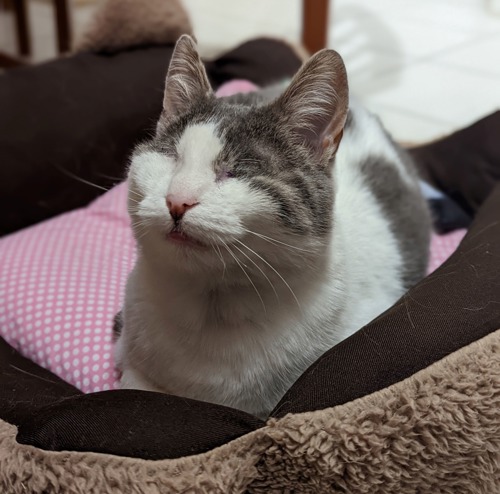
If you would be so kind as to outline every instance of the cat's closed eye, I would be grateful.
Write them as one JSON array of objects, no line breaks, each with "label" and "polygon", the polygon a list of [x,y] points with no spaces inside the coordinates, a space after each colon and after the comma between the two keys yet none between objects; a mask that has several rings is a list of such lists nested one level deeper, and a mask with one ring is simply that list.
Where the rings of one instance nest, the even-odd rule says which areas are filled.
[{"label": "cat's closed eye", "polygon": [[223,166],[218,172],[216,178],[217,182],[223,181],[227,179],[233,178],[235,177],[234,172],[228,169],[227,167]]}]

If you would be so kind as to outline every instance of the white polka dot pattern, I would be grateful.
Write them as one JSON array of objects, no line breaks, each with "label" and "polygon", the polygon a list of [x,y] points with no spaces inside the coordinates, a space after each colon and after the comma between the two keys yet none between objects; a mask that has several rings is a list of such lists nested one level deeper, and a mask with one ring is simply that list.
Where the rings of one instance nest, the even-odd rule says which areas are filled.
[{"label": "white polka dot pattern", "polygon": [[120,308],[126,280],[135,260],[135,249],[126,208],[126,185],[124,182],[96,200],[89,207],[71,212],[4,238],[0,242],[0,334],[25,356],[48,369],[85,392],[92,392],[116,388],[117,374],[113,365],[112,334],[113,318]]}]

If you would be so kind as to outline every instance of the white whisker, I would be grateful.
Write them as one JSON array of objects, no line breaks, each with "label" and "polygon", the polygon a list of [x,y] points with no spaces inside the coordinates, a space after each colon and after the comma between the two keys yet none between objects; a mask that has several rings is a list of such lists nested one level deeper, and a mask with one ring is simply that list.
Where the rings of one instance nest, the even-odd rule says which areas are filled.
[{"label": "white whisker", "polygon": [[257,233],[247,229],[244,229],[245,231],[258,237],[270,243],[283,245],[291,249],[297,250],[303,252],[309,253],[313,253],[314,252],[308,250],[297,247],[267,236],[259,233]]},{"label": "white whisker", "polygon": [[301,308],[300,302],[294,292],[290,286],[280,273],[267,261],[261,256],[245,244],[239,240],[235,239],[236,241],[246,248],[260,259],[276,273],[290,291],[296,302],[299,308]]},{"label": "white whisker", "polygon": [[231,255],[242,270],[256,292],[262,304],[265,313],[267,314],[266,306],[260,293],[241,263],[225,242],[221,240],[222,243],[230,255]]},{"label": "white whisker", "polygon": [[127,178],[125,177],[118,177],[107,175],[99,172],[95,174],[97,175],[110,180],[115,180],[121,182],[125,180]]},{"label": "white whisker", "polygon": [[[256,262],[252,260],[249,256],[238,247],[235,245],[233,246],[241,253],[251,262],[252,262],[262,274],[268,282],[273,290],[278,301],[279,301],[279,297],[277,292],[273,284],[269,278]],[[235,240],[239,243],[243,245],[248,249],[251,250],[248,247],[238,240]]]},{"label": "white whisker", "polygon": [[96,188],[107,192],[109,189],[105,187],[99,185],[82,178],[71,172],[63,168],[56,165],[56,168],[68,176],[80,182],[91,186]]},{"label": "white whisker", "polygon": [[141,204],[142,201],[140,201],[134,198],[130,197],[128,197],[127,200],[132,201],[137,204]]},{"label": "white whisker", "polygon": [[149,228],[153,223],[151,218],[140,218],[136,220],[131,222],[132,227],[134,228],[135,232],[137,235],[136,240],[140,240],[141,239],[148,233],[149,229]]},{"label": "white whisker", "polygon": [[138,241],[147,235],[149,231],[147,228],[145,228],[137,233],[139,233],[140,234],[136,237],[136,241]]},{"label": "white whisker", "polygon": [[141,194],[140,194],[137,192],[129,188],[128,191],[129,194],[132,193],[136,194],[137,196],[142,197]]},{"label": "white whisker", "polygon": [[[99,185],[82,178],[71,172],[60,167],[57,167],[59,170],[68,176],[80,182],[88,185],[103,191],[108,192],[113,187],[107,188]],[[128,196],[128,200],[130,200],[136,203],[136,204],[140,204],[141,201],[139,201],[136,199],[129,197]],[[105,178],[114,178],[112,177],[108,177],[105,175],[100,174]],[[138,195],[140,195],[135,192],[130,190],[127,192],[133,192],[137,194]]]},{"label": "white whisker", "polygon": [[[226,264],[223,257],[222,253],[218,244],[216,243],[210,243],[210,244],[214,249],[214,250],[218,255],[223,265],[223,271],[222,278],[224,279],[225,274],[226,270]],[[219,239],[218,239],[219,241],[221,240]]]}]

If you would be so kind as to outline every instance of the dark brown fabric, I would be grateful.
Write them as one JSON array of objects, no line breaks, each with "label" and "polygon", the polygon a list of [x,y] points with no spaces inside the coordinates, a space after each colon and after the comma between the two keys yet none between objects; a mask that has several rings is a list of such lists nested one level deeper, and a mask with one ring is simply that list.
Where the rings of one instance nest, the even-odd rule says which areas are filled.
[{"label": "dark brown fabric", "polygon": [[220,406],[158,393],[130,390],[119,390],[76,396],[36,409],[18,425],[18,442],[56,451],[88,451],[148,459],[168,459],[203,453],[264,426],[264,422],[244,412]]},{"label": "dark brown fabric", "polygon": [[22,356],[22,355],[0,338],[0,418],[16,425],[22,423],[36,410],[41,407],[58,401],[65,398],[83,394],[79,390],[48,371]]},{"label": "dark brown fabric", "polygon": [[87,203],[104,191],[77,180],[91,181],[101,187],[108,187],[121,178],[131,148],[150,131],[159,112],[163,79],[172,50],[170,47],[156,47],[108,56],[83,54],[37,66],[11,70],[0,76],[0,194],[0,234],[8,233]]},{"label": "dark brown fabric", "polygon": [[431,183],[454,199],[467,213],[472,214],[476,212],[491,192],[500,178],[500,110],[470,126],[436,142],[414,148],[410,152],[417,161],[424,177]]},{"label": "dark brown fabric", "polygon": [[18,426],[18,441],[48,450],[90,451],[150,459],[176,458],[205,452],[265,425],[262,421],[243,412],[224,407],[163,394],[129,390],[104,392],[84,395],[76,388],[21,355],[0,338],[0,419]]},{"label": "dark brown fabric", "polygon": [[[172,47],[166,46],[137,49],[110,55],[80,54],[41,65],[11,70],[0,76],[0,235],[6,234],[61,213],[84,205],[103,192],[99,187],[107,188],[123,178],[129,154],[134,145],[152,131],[161,109],[164,82]],[[253,40],[207,64],[211,80],[216,86],[232,78],[246,78],[258,84],[262,84],[293,75],[301,63],[297,55],[284,43],[273,40]],[[98,187],[94,187],[77,179],[95,183]]]},{"label": "dark brown fabric", "polygon": [[488,201],[484,204],[469,231],[457,250],[443,266],[412,288],[394,306],[365,327],[327,352],[303,374],[272,412],[272,417],[282,417],[287,414],[318,410],[340,405],[387,387],[408,377],[457,350],[500,328],[500,184]]},{"label": "dark brown fabric", "polygon": [[294,50],[287,44],[271,39],[262,38],[245,43],[212,62],[207,62],[206,65],[209,77],[213,86],[216,87],[229,80],[237,78],[249,80],[260,86],[264,86],[275,82],[279,82],[294,75],[303,63]]}]

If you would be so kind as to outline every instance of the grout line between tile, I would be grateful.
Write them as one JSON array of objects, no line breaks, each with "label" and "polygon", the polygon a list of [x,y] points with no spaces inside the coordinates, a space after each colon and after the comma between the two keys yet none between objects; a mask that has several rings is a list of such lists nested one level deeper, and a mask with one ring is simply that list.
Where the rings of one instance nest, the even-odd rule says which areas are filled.
[{"label": "grout line between tile", "polygon": [[[471,45],[471,41],[461,42],[453,46],[435,52],[431,55],[422,56],[403,61],[402,65],[389,66],[383,73],[376,74],[372,81],[382,81],[391,76],[396,72],[401,72],[410,68],[417,67],[421,65],[436,63],[454,70],[461,71],[466,71],[467,69],[463,67],[453,66],[453,64],[443,63],[438,59],[442,57],[464,48],[489,39],[498,36],[498,32],[485,34],[475,38]],[[389,56],[399,54],[398,52],[387,50],[387,48],[375,44],[371,46],[377,47],[377,52]],[[498,80],[498,76],[493,73],[487,73],[487,72],[479,74],[490,79]],[[454,125],[454,123],[445,120],[441,121],[437,118],[435,123],[444,123]],[[416,117],[420,115],[418,112],[414,112]],[[479,71],[474,68],[476,74]]]},{"label": "grout line between tile", "polygon": [[[461,49],[469,47],[480,42],[486,41],[490,38],[499,36],[499,33],[493,33],[485,33],[468,39],[426,55],[416,56],[406,55],[410,58],[405,62],[409,65],[416,65],[429,62],[436,58],[450,54]],[[401,52],[387,48],[387,46],[378,44],[375,40],[371,46],[377,49],[378,52],[387,55],[400,55]]]},{"label": "grout line between tile", "polygon": [[[455,126],[458,124],[445,119],[441,119],[425,113],[421,113],[407,108],[397,107],[390,104],[385,103],[377,104],[377,108],[385,109],[389,111],[403,114],[409,117],[415,118],[421,120],[425,120],[434,124],[441,125]],[[369,107],[369,101],[368,104]]]},{"label": "grout line between tile", "polygon": [[500,78],[500,72],[495,72],[480,68],[463,65],[459,65],[451,62],[447,62],[436,59],[431,61],[431,63],[439,64],[444,67],[452,69],[458,72],[468,73],[468,75],[472,74],[485,79],[494,80],[498,82]]},{"label": "grout line between tile", "polygon": [[480,42],[487,40],[492,37],[498,36],[498,33],[485,33],[473,38],[468,39],[448,47],[442,49],[435,52],[431,55],[427,55],[422,57],[419,57],[421,62],[428,62],[436,58],[453,53],[455,51],[472,46]]}]

